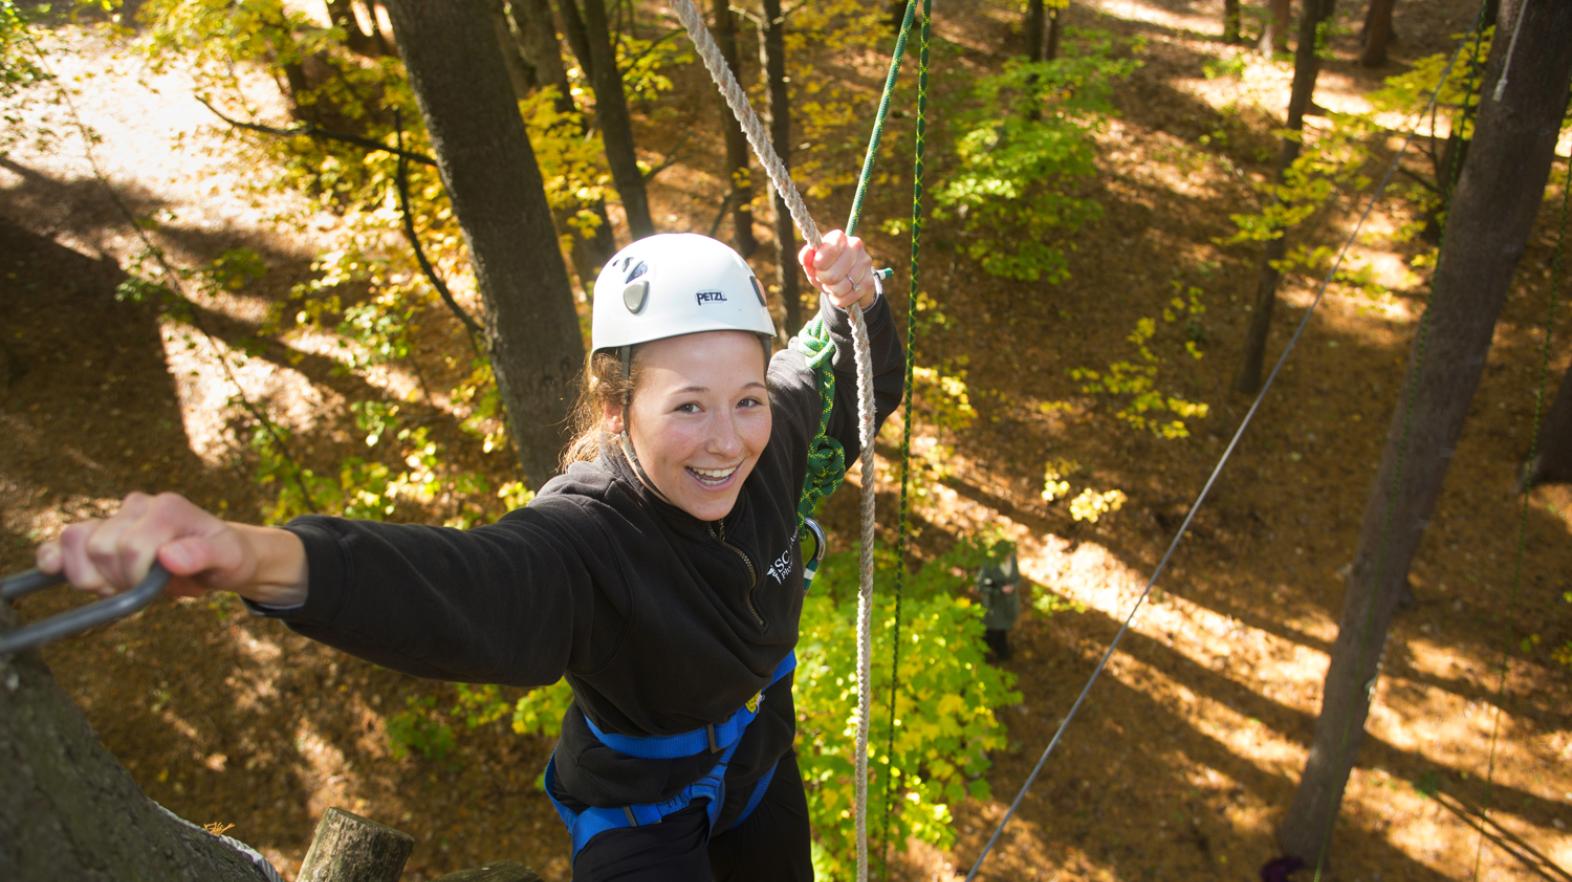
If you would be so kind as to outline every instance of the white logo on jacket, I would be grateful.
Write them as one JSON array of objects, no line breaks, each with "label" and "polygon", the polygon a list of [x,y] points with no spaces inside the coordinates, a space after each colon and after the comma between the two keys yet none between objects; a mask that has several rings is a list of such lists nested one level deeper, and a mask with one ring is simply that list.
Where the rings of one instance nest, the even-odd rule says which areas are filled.
[{"label": "white logo on jacket", "polygon": [[787,547],[767,569],[767,575],[774,579],[778,584],[783,584],[791,568],[792,560],[791,544],[789,542]]}]

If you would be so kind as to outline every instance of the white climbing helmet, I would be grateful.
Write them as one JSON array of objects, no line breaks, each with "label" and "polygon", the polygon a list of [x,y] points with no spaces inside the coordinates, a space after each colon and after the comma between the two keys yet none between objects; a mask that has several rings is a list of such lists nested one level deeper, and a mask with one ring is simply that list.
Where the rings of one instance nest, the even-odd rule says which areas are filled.
[{"label": "white climbing helmet", "polygon": [[597,352],[685,334],[716,330],[740,330],[772,338],[775,332],[762,287],[746,262],[727,245],[704,235],[686,233],[655,235],[633,242],[616,253],[601,271],[593,289],[592,350]]}]

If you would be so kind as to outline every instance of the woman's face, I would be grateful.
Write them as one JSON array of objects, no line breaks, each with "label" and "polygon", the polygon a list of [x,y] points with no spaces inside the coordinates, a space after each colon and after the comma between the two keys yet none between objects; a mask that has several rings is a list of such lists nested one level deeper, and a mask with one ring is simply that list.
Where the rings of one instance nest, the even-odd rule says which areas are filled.
[{"label": "woman's face", "polygon": [[[637,381],[627,413],[627,430],[640,463],[657,491],[675,506],[703,521],[717,521],[729,513],[771,434],[771,416],[765,379],[765,363],[758,336],[740,331],[711,331],[658,340],[639,347]],[[607,412],[608,427],[614,432],[623,428],[621,410]]]}]

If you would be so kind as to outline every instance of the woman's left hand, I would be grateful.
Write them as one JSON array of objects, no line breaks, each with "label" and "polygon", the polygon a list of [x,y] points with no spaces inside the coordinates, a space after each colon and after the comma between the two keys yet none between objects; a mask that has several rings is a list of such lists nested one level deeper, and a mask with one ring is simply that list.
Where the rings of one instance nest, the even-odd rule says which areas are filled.
[{"label": "woman's left hand", "polygon": [[877,290],[874,283],[872,262],[861,239],[847,235],[840,229],[825,234],[818,249],[805,245],[799,253],[799,260],[810,281],[828,296],[836,307],[846,309],[854,303],[864,310],[872,307],[877,297]]}]

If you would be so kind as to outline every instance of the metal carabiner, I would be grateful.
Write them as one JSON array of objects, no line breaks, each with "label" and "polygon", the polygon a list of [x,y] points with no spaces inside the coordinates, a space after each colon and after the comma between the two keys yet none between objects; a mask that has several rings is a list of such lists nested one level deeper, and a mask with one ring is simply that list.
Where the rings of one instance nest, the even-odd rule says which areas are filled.
[{"label": "metal carabiner", "polygon": [[[131,590],[0,634],[0,656],[24,651],[126,616],[146,606],[160,594],[169,581],[170,573],[156,562],[141,582]],[[0,581],[0,600],[9,601],[65,581],[64,575],[47,574],[35,569],[17,574]]]},{"label": "metal carabiner", "polygon": [[816,575],[819,566],[827,550],[827,540],[824,530],[814,518],[805,518],[803,523],[804,533],[799,542],[811,535],[815,541],[814,553],[805,559],[803,587],[805,591],[809,589]]}]

